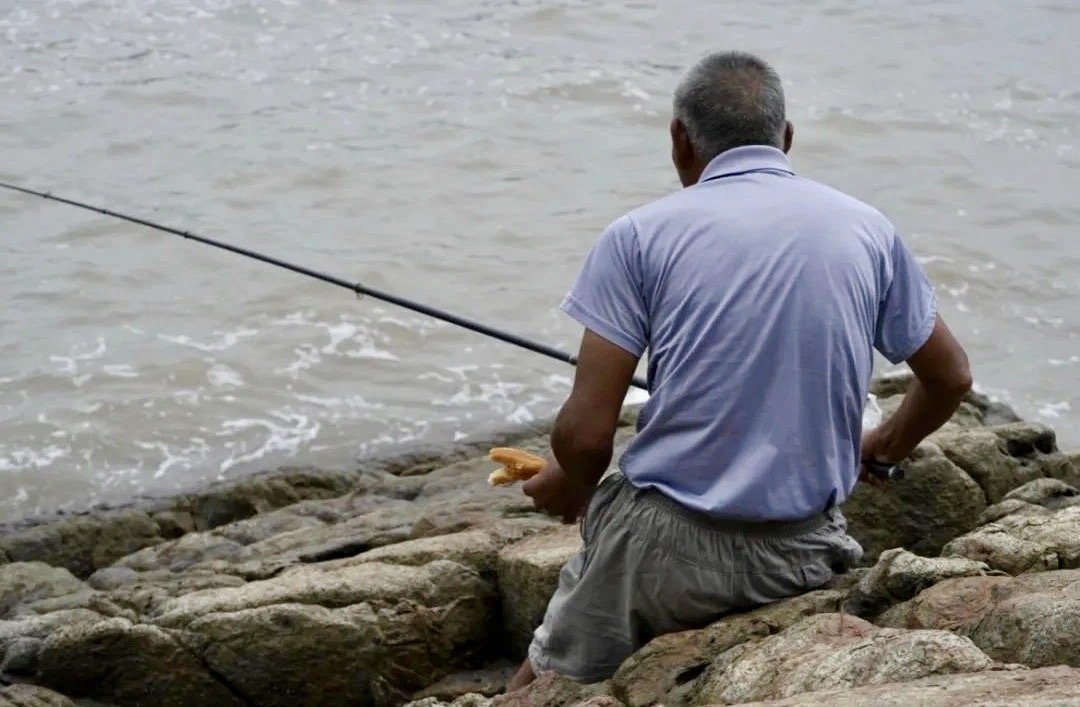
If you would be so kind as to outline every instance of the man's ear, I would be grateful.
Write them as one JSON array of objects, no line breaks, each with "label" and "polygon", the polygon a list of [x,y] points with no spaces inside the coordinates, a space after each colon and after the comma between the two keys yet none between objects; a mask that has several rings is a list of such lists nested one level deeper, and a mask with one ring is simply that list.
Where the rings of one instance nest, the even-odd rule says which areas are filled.
[{"label": "man's ear", "polygon": [[783,151],[785,154],[789,152],[793,144],[794,130],[794,126],[790,121],[786,121],[783,142]]},{"label": "man's ear", "polygon": [[688,186],[696,181],[696,177],[693,173],[696,160],[696,154],[685,125],[677,118],[673,118],[670,125],[670,131],[672,146],[671,156],[673,164],[679,176],[683,186]]}]

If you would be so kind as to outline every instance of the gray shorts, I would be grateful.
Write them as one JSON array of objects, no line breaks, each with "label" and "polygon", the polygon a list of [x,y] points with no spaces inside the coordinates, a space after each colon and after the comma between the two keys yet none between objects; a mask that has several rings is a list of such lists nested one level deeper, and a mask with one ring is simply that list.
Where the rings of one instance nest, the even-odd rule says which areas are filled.
[{"label": "gray shorts", "polygon": [[557,589],[531,642],[528,654],[535,671],[552,671],[585,683],[607,679],[628,656],[657,635],[705,626],[723,615],[809,591],[828,582],[836,570],[851,566],[863,555],[860,545],[846,533],[846,523],[837,508],[805,521],[786,523],[748,523],[716,520],[686,508],[656,490],[635,488],[618,473],[605,479],[595,493],[582,524],[583,549],[562,568]]}]

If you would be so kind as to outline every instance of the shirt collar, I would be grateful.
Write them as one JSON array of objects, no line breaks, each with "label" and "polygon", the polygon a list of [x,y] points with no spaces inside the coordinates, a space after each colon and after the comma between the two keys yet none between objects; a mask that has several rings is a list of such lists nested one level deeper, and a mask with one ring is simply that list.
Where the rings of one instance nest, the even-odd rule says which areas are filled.
[{"label": "shirt collar", "polygon": [[698,183],[723,177],[759,171],[778,171],[794,175],[789,161],[785,153],[779,149],[765,145],[752,145],[728,149],[712,159],[703,171]]}]

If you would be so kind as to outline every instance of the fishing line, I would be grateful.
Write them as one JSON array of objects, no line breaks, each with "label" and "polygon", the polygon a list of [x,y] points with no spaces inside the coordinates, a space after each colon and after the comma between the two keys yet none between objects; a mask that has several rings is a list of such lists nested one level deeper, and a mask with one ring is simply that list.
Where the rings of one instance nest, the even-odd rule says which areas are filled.
[{"label": "fishing line", "polygon": [[[426,315],[521,348],[576,366],[577,357],[548,345],[434,307],[309,268],[252,250],[161,224],[142,218],[125,214],[72,199],[0,181],[1,188],[65,204],[181,237],[285,269],[353,291],[358,296],[368,296],[416,312]],[[631,385],[644,390],[648,390],[647,382],[639,377],[634,377]]]}]

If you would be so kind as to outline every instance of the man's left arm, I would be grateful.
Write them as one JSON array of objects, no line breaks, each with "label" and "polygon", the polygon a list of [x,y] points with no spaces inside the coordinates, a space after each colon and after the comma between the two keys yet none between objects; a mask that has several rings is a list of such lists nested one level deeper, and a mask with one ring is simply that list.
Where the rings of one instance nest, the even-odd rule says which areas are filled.
[{"label": "man's left arm", "polygon": [[573,388],[569,397],[558,414],[551,438],[553,456],[546,468],[526,483],[523,489],[541,510],[561,517],[564,522],[573,522],[582,512],[597,484],[609,465],[613,454],[613,439],[621,409],[638,362],[637,356],[587,329],[582,340]]}]

